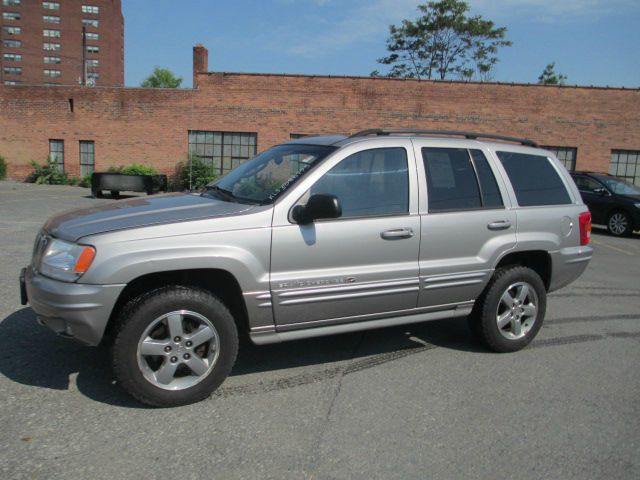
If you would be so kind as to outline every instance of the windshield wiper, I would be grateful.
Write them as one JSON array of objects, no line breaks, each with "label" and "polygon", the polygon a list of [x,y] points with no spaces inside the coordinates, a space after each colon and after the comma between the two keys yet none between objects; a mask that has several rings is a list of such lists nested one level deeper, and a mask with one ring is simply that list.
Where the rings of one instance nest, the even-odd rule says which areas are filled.
[{"label": "windshield wiper", "polygon": [[226,200],[237,202],[237,200],[233,193],[230,191],[222,188],[216,185],[211,186],[207,187],[207,191],[213,191],[221,197]]}]

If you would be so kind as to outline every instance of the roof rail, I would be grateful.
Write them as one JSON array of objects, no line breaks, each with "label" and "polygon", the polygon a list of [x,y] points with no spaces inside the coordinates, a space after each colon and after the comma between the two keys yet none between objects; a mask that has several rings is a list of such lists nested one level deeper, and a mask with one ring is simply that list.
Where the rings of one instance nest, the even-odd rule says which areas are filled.
[{"label": "roof rail", "polygon": [[517,143],[537,148],[539,145],[535,142],[529,139],[498,135],[478,133],[460,131],[440,130],[399,129],[395,130],[396,129],[366,129],[368,130],[363,130],[349,136],[348,138],[353,138],[373,135],[380,136],[398,134],[442,135],[463,136],[468,139],[475,139],[482,138],[505,141]]}]

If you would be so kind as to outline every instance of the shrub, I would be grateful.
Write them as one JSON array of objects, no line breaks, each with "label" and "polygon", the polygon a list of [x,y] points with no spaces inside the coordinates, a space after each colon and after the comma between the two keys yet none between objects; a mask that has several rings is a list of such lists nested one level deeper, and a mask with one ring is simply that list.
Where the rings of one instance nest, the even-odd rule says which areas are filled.
[{"label": "shrub", "polygon": [[0,156],[0,180],[4,180],[6,177],[7,165],[5,160],[4,157]]},{"label": "shrub", "polygon": [[89,174],[79,179],[78,184],[78,186],[86,188],[90,188],[91,186],[92,174]]},{"label": "shrub", "polygon": [[197,155],[192,155],[191,160],[191,176],[190,171],[189,161],[182,162],[178,167],[177,184],[174,186],[180,189],[189,190],[191,185],[191,190],[200,190],[209,183],[216,179],[217,175],[212,172],[212,168],[204,162]]},{"label": "shrub", "polygon": [[120,166],[110,166],[107,171],[113,173],[119,173],[129,175],[152,175],[156,174],[156,170],[151,166],[140,164],[135,163],[130,165]]},{"label": "shrub", "polygon": [[50,158],[49,158],[46,165],[40,165],[32,159],[29,163],[33,170],[27,177],[25,181],[29,183],[43,184],[62,185],[68,184],[69,180],[67,174],[59,169],[56,163]]}]

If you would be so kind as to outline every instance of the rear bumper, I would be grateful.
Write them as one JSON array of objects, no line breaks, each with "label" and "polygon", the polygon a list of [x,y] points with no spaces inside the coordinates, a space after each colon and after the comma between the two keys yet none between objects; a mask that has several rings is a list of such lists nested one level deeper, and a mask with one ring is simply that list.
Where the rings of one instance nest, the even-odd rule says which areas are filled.
[{"label": "rear bumper", "polygon": [[96,345],[100,343],[113,308],[125,285],[94,285],[60,282],[35,273],[29,266],[24,272],[24,282],[21,281],[29,303],[35,312],[39,322],[47,326],[62,336],[73,338],[86,345]]},{"label": "rear bumper", "polygon": [[552,270],[551,281],[549,291],[553,291],[563,287],[573,282],[585,271],[593,254],[593,248],[589,246],[574,247],[566,248],[550,253],[552,264]]}]

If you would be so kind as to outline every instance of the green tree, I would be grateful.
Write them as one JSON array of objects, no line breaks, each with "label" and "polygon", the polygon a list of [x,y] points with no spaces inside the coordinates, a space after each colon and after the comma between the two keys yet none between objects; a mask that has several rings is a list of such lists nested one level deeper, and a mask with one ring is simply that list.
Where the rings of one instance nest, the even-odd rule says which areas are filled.
[{"label": "green tree", "polygon": [[[378,59],[378,63],[392,66],[386,76],[398,78],[438,79],[458,78],[488,80],[498,59],[497,54],[499,47],[510,46],[511,42],[505,39],[507,29],[503,27],[496,27],[492,21],[486,20],[479,16],[468,16],[469,8],[467,1],[455,0],[440,0],[418,5],[418,9],[422,15],[414,21],[404,19],[400,25],[390,25],[390,36],[387,40],[388,56]],[[371,75],[379,75],[379,71],[374,71]]]},{"label": "green tree", "polygon": [[566,75],[555,72],[555,62],[552,62],[547,65],[542,73],[538,78],[538,84],[551,85],[564,85],[567,79]]},{"label": "green tree", "polygon": [[152,88],[178,88],[181,84],[183,78],[175,76],[169,69],[159,67],[155,67],[153,72],[141,83],[141,87]]}]

